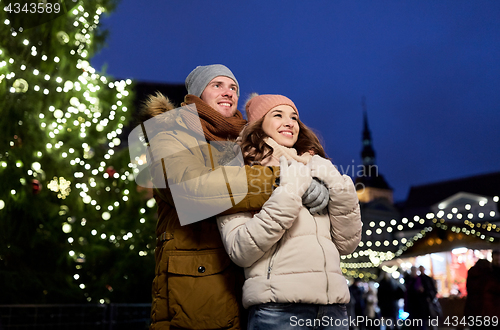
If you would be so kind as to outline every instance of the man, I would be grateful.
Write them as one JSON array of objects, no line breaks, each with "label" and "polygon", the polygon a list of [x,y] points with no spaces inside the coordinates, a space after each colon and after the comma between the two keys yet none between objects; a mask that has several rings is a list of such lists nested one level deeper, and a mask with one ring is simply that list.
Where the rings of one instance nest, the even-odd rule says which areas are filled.
[{"label": "man", "polygon": [[404,292],[402,288],[390,274],[386,272],[383,272],[383,276],[380,281],[377,293],[378,303],[380,310],[380,315],[383,319],[388,320],[388,328],[399,329],[397,322],[399,314],[399,299],[404,298]]},{"label": "man", "polygon": [[408,318],[413,321],[414,328],[423,329],[427,329],[429,313],[429,308],[425,291],[424,285],[422,282],[422,277],[419,276],[417,266],[411,266],[410,273],[405,278],[406,293],[405,296],[405,303],[404,310],[409,313]]},{"label": "man", "polygon": [[[166,174],[169,184],[162,188],[160,180],[156,182],[154,194],[158,207],[158,212],[155,278],[153,282],[153,300],[151,316],[151,330],[166,329],[244,329],[246,320],[240,318],[241,306],[241,286],[244,279],[241,269],[231,262],[224,249],[214,216],[182,227],[179,220],[178,200],[185,200],[183,212],[189,213],[189,208],[204,211],[214,209],[223,202],[223,198],[216,198],[228,193],[234,206],[224,213],[259,210],[272,192],[275,180],[279,175],[279,168],[257,166],[249,167],[230,166],[221,171],[219,162],[227,151],[222,146],[224,142],[235,139],[246,123],[237,107],[239,95],[239,84],[231,71],[222,64],[196,67],[186,78],[187,94],[183,105],[196,105],[198,123],[188,111],[176,111],[171,103],[162,94],[150,98],[146,105],[146,116],[168,115],[170,119],[158,121],[164,126],[164,130],[156,131],[154,136],[148,136],[152,158],[150,169],[153,178],[159,179]],[[329,199],[322,186],[315,182],[303,198],[313,207],[312,212],[323,209]],[[240,194],[231,190],[243,185],[248,188],[248,193]],[[172,193],[172,189],[179,189],[180,193]]]},{"label": "man", "polygon": [[496,249],[492,251],[492,257],[490,274],[489,279],[486,275],[483,278],[484,291],[483,316],[489,316],[491,320],[491,318],[495,317],[500,318],[500,254],[500,250]]},{"label": "man", "polygon": [[[366,294],[361,278],[354,278],[353,284],[350,285],[349,288],[351,299],[349,304],[351,305],[350,312],[350,318],[353,319],[362,320],[361,322],[357,322],[357,328],[362,330],[366,328],[365,320],[366,312],[365,314],[366,302],[365,298]],[[354,329],[354,325],[350,324],[350,329]]]},{"label": "man", "polygon": [[436,284],[434,279],[425,273],[425,267],[421,265],[419,267],[420,275],[418,276],[420,276],[422,280],[422,284],[424,288],[424,290],[428,298],[432,300],[436,297],[437,293],[437,289]]},{"label": "man", "polygon": [[[430,276],[425,273],[425,267],[421,265],[419,268],[421,281],[424,289],[424,294],[426,298],[427,302],[428,310],[428,317],[434,319],[438,319],[442,317],[442,309],[438,299],[436,298],[437,292],[437,288],[436,281]],[[429,329],[435,329],[438,327],[432,325],[428,323]]]},{"label": "man", "polygon": [[492,253],[492,261],[491,263],[493,271],[494,276],[500,281],[500,250],[493,250]]},{"label": "man", "polygon": [[[492,250],[492,262],[485,259],[478,259],[475,265],[468,270],[467,281],[467,294],[464,312],[465,317],[475,319],[487,320],[491,321],[493,318],[500,319],[500,279],[499,275],[500,267],[500,250]],[[477,324],[469,324],[469,329],[486,329],[486,323],[479,324],[477,321]]]},{"label": "man", "polygon": [[[487,284],[491,282],[492,274],[490,261],[486,259],[478,259],[475,265],[468,270],[466,283],[467,293],[464,311],[464,316],[467,318],[472,317],[473,319],[477,316],[485,316],[485,307],[490,303],[484,298],[488,295],[486,291]],[[482,327],[474,324],[470,324],[468,329],[482,329]]]}]

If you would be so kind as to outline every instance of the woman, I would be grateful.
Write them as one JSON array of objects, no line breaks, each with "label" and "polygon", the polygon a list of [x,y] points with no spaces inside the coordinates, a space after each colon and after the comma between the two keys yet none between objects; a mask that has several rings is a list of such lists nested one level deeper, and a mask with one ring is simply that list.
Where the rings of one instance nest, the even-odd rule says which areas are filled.
[{"label": "woman", "polygon": [[[301,122],[295,104],[283,95],[260,95],[252,98],[246,105],[248,125],[240,135],[240,143],[246,164],[258,164],[267,166],[280,165],[280,184],[258,213],[243,212],[216,218],[225,248],[232,260],[245,269],[245,283],[243,289],[243,306],[249,309],[249,329],[296,329],[300,327],[322,329],[348,329],[348,322],[345,304],[349,301],[349,289],[340,267],[340,255],[352,253],[360,242],[361,224],[359,205],[353,182],[348,176],[341,175],[332,163],[325,158],[324,150],[315,134]],[[326,214],[312,214],[302,204],[301,197],[314,177],[325,183],[329,190],[330,198]]]}]

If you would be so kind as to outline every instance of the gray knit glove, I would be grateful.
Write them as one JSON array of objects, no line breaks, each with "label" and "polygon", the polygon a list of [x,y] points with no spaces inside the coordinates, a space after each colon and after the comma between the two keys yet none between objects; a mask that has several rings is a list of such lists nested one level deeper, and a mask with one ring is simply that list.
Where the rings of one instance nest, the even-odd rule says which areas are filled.
[{"label": "gray knit glove", "polygon": [[309,187],[303,195],[302,198],[303,203],[309,210],[311,214],[320,213],[322,214],[324,212],[329,200],[329,191],[327,187],[317,178],[313,177],[313,179]]}]

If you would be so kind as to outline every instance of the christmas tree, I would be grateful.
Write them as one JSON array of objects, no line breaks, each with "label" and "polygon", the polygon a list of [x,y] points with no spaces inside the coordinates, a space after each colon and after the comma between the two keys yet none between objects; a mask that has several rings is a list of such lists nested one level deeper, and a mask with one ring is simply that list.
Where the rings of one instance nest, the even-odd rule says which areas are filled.
[{"label": "christmas tree", "polygon": [[132,125],[132,80],[118,81],[97,72],[89,63],[91,56],[102,46],[105,35],[98,27],[100,16],[112,10],[115,3],[109,0],[63,1],[45,1],[28,1],[0,1],[0,85],[0,292],[0,303],[88,302],[149,302],[151,281],[154,275],[154,202],[147,189],[138,192],[126,144],[126,129]]}]

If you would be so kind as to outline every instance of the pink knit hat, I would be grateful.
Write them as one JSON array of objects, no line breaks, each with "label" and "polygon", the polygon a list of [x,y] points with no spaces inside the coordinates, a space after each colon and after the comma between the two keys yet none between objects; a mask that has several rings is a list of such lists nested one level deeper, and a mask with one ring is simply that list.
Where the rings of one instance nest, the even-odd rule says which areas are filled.
[{"label": "pink knit hat", "polygon": [[279,105],[288,105],[292,107],[298,114],[298,111],[294,103],[288,98],[284,96],[280,95],[271,95],[258,95],[252,98],[247,102],[245,107],[246,111],[247,119],[249,123],[253,122],[261,118],[267,114],[271,109]]}]

